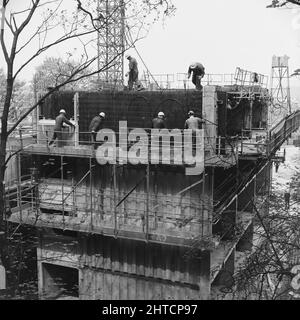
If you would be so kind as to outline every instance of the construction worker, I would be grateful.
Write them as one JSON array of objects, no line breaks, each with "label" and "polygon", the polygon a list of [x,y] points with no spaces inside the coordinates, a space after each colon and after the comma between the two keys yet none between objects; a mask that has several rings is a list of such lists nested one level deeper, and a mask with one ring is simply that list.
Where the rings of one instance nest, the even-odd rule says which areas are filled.
[{"label": "construction worker", "polygon": [[51,146],[57,138],[60,142],[62,139],[62,135],[63,127],[64,123],[74,128],[75,130],[75,125],[70,122],[66,117],[66,112],[63,108],[59,111],[59,115],[56,117],[55,122],[54,133],[52,138],[50,142],[49,141],[49,146]]},{"label": "construction worker", "polygon": [[285,202],[285,209],[288,210],[289,210],[290,204],[290,194],[289,192],[285,192],[284,196]]},{"label": "construction worker", "polygon": [[91,142],[95,144],[96,142],[96,140],[97,132],[103,128],[103,124],[106,116],[104,112],[100,112],[99,115],[97,115],[92,119],[90,124],[89,127],[89,132],[91,132]]},{"label": "construction worker", "polygon": [[191,110],[188,114],[189,118],[186,120],[185,124],[184,129],[191,129],[196,131],[196,129],[202,129],[202,124],[206,122],[204,120],[199,118],[200,117],[195,117],[194,113],[195,112]]},{"label": "construction worker", "polygon": [[165,114],[163,112],[159,112],[157,117],[152,120],[152,128],[157,129],[162,129],[166,128],[165,121]]},{"label": "construction worker", "polygon": [[126,55],[126,57],[129,61],[129,70],[126,74],[125,76],[128,77],[129,75],[128,84],[128,89],[133,91],[134,85],[136,85],[138,90],[142,90],[143,88],[141,84],[138,79],[139,72],[138,69],[138,64],[136,59],[130,55]]},{"label": "construction worker", "polygon": [[201,80],[204,76],[205,74],[205,70],[204,66],[200,63],[199,62],[195,62],[190,65],[188,71],[188,80],[190,77],[192,72],[193,74],[192,78],[192,82],[196,87],[196,89],[200,90],[202,89]]},{"label": "construction worker", "polygon": [[287,188],[288,188],[284,194],[285,206],[285,210],[289,210],[290,206],[290,202],[291,188],[289,187],[289,183],[287,183]]},{"label": "construction worker", "polygon": [[198,129],[202,129],[202,124],[206,122],[198,117],[195,117],[194,113],[195,112],[191,110],[188,114],[189,118],[185,121],[184,129],[191,129],[192,131],[192,142],[193,150],[197,149],[196,148],[196,132]]}]

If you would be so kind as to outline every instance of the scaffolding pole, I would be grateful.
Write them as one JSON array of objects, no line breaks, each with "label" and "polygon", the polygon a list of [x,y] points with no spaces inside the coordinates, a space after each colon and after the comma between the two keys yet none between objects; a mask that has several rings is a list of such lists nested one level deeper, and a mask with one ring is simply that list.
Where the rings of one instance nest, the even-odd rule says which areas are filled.
[{"label": "scaffolding pole", "polygon": [[92,170],[92,158],[90,157],[89,161],[90,177],[90,202],[91,214],[91,218],[90,222],[91,226],[91,231],[93,228],[93,192],[92,185],[93,181]]},{"label": "scaffolding pole", "polygon": [[114,199],[114,232],[116,238],[117,236],[117,199],[116,195],[117,189],[116,169],[116,165],[114,163],[113,168],[113,181]]},{"label": "scaffolding pole", "polygon": [[61,158],[61,187],[62,201],[62,205],[63,221],[63,227],[65,227],[65,218],[64,201],[64,179],[63,170],[64,172],[63,167],[63,156],[59,157]]},{"label": "scaffolding pole", "polygon": [[75,148],[78,148],[79,146],[79,93],[76,93],[74,96],[74,114],[75,128],[74,135],[75,133],[74,142]]},{"label": "scaffolding pole", "polygon": [[19,153],[15,156],[17,156],[17,170],[18,184],[17,188],[18,198],[18,204],[20,212],[20,221],[22,224],[22,199],[21,180],[21,162],[20,155]]},{"label": "scaffolding pole", "polygon": [[203,177],[202,181],[202,195],[200,195],[200,200],[202,204],[201,216],[202,222],[202,223],[198,225],[202,225],[201,236],[204,237],[204,230],[203,226],[204,218],[205,202],[206,197],[205,196],[205,187],[206,181],[205,177],[206,175],[206,170],[204,165]]},{"label": "scaffolding pole", "polygon": [[147,194],[146,205],[146,240],[148,243],[149,237],[149,218],[150,200],[150,166],[148,162],[147,166],[146,171],[146,190]]}]

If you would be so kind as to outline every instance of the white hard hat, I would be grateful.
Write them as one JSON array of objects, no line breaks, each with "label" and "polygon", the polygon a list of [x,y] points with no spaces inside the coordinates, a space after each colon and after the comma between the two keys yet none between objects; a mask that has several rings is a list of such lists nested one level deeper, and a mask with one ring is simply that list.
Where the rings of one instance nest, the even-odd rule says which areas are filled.
[{"label": "white hard hat", "polygon": [[163,116],[164,118],[165,114],[163,112],[160,112],[159,111],[158,116]]},{"label": "white hard hat", "polygon": [[66,115],[66,111],[63,109],[62,109],[58,112],[61,113],[65,113]]},{"label": "white hard hat", "polygon": [[103,117],[104,118],[105,118],[105,114],[106,113],[103,112],[99,113],[99,116]]},{"label": "white hard hat", "polygon": [[131,55],[130,54],[126,54],[125,57],[127,59],[131,57]]}]

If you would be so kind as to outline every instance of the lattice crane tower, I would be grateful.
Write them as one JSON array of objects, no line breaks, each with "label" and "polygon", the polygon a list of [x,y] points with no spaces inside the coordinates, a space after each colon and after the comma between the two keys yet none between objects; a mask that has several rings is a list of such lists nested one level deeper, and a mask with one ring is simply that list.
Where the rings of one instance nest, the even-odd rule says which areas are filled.
[{"label": "lattice crane tower", "polygon": [[286,115],[291,113],[291,103],[290,84],[289,77],[290,79],[289,70],[289,66],[288,62],[289,58],[287,55],[279,57],[274,55],[272,61],[272,66],[271,87],[270,89],[272,106],[270,112],[271,112],[270,117],[272,122],[277,120],[278,117],[286,116]]},{"label": "lattice crane tower", "polygon": [[98,41],[97,45],[98,51],[98,67],[99,69],[104,66],[110,64],[113,60],[112,66],[107,70],[98,74],[98,79],[100,86],[107,87],[115,87],[123,85],[123,71],[124,69],[123,54],[125,46],[125,7],[124,0],[98,0],[97,8],[99,16],[105,17],[105,25],[100,30],[98,34]]}]

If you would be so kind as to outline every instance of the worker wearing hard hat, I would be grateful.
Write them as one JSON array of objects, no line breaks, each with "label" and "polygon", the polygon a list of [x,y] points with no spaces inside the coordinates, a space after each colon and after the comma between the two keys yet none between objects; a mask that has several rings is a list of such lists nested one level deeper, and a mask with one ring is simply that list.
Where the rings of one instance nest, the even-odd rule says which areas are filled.
[{"label": "worker wearing hard hat", "polygon": [[190,77],[192,72],[193,74],[192,78],[192,82],[196,87],[196,89],[200,90],[202,89],[201,80],[204,76],[205,74],[205,70],[204,66],[200,63],[198,62],[194,62],[189,66],[188,73],[188,80]]},{"label": "worker wearing hard hat", "polygon": [[206,122],[204,120],[199,118],[200,117],[195,117],[194,113],[195,112],[191,110],[188,114],[189,118],[185,121],[185,124],[184,129],[192,129],[194,131],[198,129],[202,129],[202,124]]},{"label": "worker wearing hard hat", "polygon": [[194,111],[190,110],[188,114],[189,118],[185,121],[184,129],[191,129],[192,131],[192,143],[193,151],[197,150],[196,149],[196,142],[197,142],[196,138],[196,134],[197,130],[202,129],[202,124],[206,122],[204,120],[199,118],[200,117],[195,117]]},{"label": "worker wearing hard hat", "polygon": [[103,126],[105,119],[106,116],[104,112],[100,112],[99,114],[94,117],[91,121],[90,125],[89,126],[89,131],[91,134],[91,142],[95,144],[96,142],[96,138],[98,130],[99,132],[103,127]]},{"label": "worker wearing hard hat", "polygon": [[62,131],[64,123],[74,128],[75,128],[75,125],[70,122],[67,118],[66,116],[66,112],[63,108],[59,111],[59,115],[56,117],[55,122],[54,133],[52,138],[50,142],[49,141],[49,146],[51,146],[54,142],[57,139],[61,141],[62,139]]},{"label": "worker wearing hard hat", "polygon": [[166,128],[165,119],[165,114],[163,112],[159,112],[157,116],[157,117],[152,120],[152,128],[157,129],[161,129]]}]

